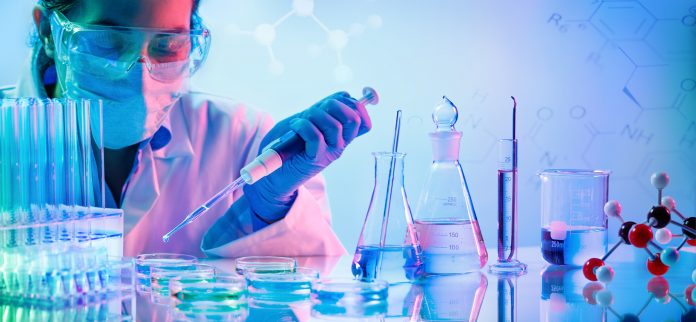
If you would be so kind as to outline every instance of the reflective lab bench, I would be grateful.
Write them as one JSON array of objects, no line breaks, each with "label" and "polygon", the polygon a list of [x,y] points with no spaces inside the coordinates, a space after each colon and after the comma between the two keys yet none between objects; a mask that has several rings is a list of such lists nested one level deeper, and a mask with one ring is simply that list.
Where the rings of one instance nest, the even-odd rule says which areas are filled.
[{"label": "reflective lab bench", "polygon": [[[692,284],[691,273],[696,266],[696,253],[693,248],[685,248],[677,265],[673,266],[664,277],[669,284],[668,295],[658,300],[647,289],[652,277],[647,271],[645,264],[647,255],[643,250],[626,247],[619,250],[608,262],[615,270],[615,279],[607,288],[613,294],[613,303],[607,308],[592,303],[591,289],[581,270],[549,265],[541,258],[539,247],[519,248],[519,259],[528,264],[528,274],[515,278],[500,278],[487,272],[487,266],[479,272],[458,275],[430,278],[419,284],[406,284],[389,287],[387,318],[354,319],[358,321],[578,321],[620,321],[619,317],[631,314],[640,316],[640,321],[695,321],[690,319],[696,312],[696,306],[690,306],[684,296],[686,287]],[[310,303],[301,303],[290,306],[255,306],[250,302],[247,321],[322,321],[312,317]],[[298,265],[318,269],[323,277],[350,277],[351,256],[337,257],[298,257]],[[173,321],[172,310],[167,306],[152,303],[148,294],[138,294],[137,299],[137,321]],[[219,271],[230,273],[234,272],[234,260],[230,259],[201,260],[216,267]],[[488,254],[496,254],[491,248]]]}]

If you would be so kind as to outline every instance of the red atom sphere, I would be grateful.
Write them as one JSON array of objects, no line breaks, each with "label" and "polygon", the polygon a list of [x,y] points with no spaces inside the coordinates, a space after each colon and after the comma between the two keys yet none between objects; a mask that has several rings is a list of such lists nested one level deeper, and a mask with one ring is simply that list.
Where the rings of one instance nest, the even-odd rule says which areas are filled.
[{"label": "red atom sphere", "polygon": [[644,224],[637,224],[630,230],[629,235],[629,240],[633,246],[640,248],[645,248],[650,240],[654,237],[652,231],[650,227]]},{"label": "red atom sphere", "polygon": [[691,284],[693,285],[688,286],[685,291],[685,296],[688,304],[692,306],[696,306],[696,304],[693,300],[692,295],[693,292],[696,287],[696,284]]},{"label": "red atom sphere", "polygon": [[585,300],[588,304],[592,305],[596,305],[597,303],[595,297],[596,292],[600,291],[600,290],[604,289],[603,285],[601,283],[597,282],[591,282],[593,283],[588,283],[583,289],[582,293]]},{"label": "red atom sphere", "polygon": [[584,275],[588,280],[593,281],[597,281],[597,278],[594,271],[596,268],[604,265],[604,263],[601,259],[597,258],[592,258],[585,262],[582,270]]},{"label": "red atom sphere", "polygon": [[687,243],[692,246],[696,246],[696,239],[689,239],[688,238]]},{"label": "red atom sphere", "polygon": [[651,293],[657,298],[663,298],[669,294],[669,283],[664,277],[660,276],[656,276],[649,281],[647,285],[647,290]]},{"label": "red atom sphere", "polygon": [[668,271],[669,267],[663,263],[660,259],[660,253],[656,253],[658,254],[655,254],[655,260],[650,260],[652,259],[648,258],[647,263],[647,267],[650,273],[657,276],[663,275]]}]

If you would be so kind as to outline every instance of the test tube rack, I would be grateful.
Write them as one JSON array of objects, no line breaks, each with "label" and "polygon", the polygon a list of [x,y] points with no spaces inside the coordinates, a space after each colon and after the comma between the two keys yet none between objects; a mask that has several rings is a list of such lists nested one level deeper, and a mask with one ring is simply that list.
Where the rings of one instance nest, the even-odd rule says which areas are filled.
[{"label": "test tube rack", "polygon": [[123,210],[105,208],[105,195],[103,173],[102,115],[101,101],[58,99],[17,98],[1,100],[0,111],[0,299],[2,303],[17,301],[25,303],[49,302],[66,304],[85,303],[85,297],[99,298],[129,289],[128,282],[121,281],[122,271],[112,272],[115,262],[120,262],[123,248]]}]

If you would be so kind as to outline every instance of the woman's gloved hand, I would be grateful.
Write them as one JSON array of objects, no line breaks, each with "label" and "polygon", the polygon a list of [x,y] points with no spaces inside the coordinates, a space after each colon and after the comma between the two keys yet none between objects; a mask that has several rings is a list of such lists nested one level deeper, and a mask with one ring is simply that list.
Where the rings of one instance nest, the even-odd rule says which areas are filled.
[{"label": "woman's gloved hand", "polygon": [[281,168],[253,184],[244,187],[244,192],[252,211],[264,221],[270,223],[282,219],[294,202],[298,187],[316,175],[332,162],[340,157],[347,145],[357,137],[371,130],[371,120],[364,106],[346,92],[338,92],[323,99],[307,109],[276,124],[261,142],[261,148],[291,130],[297,133],[305,142],[305,150],[284,162]]}]

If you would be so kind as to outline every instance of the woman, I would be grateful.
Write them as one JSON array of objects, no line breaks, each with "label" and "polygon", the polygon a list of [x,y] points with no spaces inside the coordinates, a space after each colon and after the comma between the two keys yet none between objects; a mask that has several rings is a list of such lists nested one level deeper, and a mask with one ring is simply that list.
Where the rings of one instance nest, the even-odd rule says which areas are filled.
[{"label": "woman", "polygon": [[[339,157],[347,145],[356,137],[369,131],[371,124],[364,107],[346,93],[337,93],[323,99],[309,108],[274,125],[268,115],[225,99],[187,91],[187,79],[204,61],[211,38],[197,14],[198,0],[40,0],[32,13],[38,34],[27,70],[16,86],[0,90],[0,97],[58,97],[102,99],[104,106],[105,181],[108,189],[107,206],[123,208],[125,215],[125,255],[163,251],[216,256],[242,256],[254,254],[297,256],[302,255],[342,255],[345,250],[331,228],[328,202],[319,172]],[[187,214],[237,177],[240,169],[257,155],[260,148],[290,130],[294,131],[306,142],[305,151],[293,157],[274,173],[236,193],[175,235],[169,243],[162,243],[161,236],[183,219]]]}]

